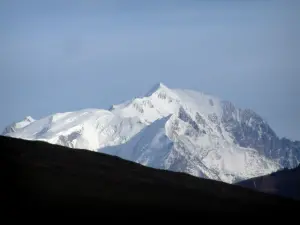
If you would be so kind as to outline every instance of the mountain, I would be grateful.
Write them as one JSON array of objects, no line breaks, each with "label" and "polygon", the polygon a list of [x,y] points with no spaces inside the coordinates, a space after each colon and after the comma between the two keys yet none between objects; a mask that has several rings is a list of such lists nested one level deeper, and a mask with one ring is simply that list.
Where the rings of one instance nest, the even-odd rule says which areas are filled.
[{"label": "mountain", "polygon": [[[2,219],[6,216],[11,220],[17,211],[22,218],[32,215],[32,219],[43,214],[43,218],[52,218],[58,215],[68,216],[68,219],[83,215],[94,215],[101,218],[111,212],[110,220],[118,217],[124,220],[124,216],[132,215],[136,216],[141,215],[149,216],[149,213],[155,211],[151,216],[156,216],[160,211],[170,219],[175,212],[183,213],[188,212],[190,217],[192,211],[199,212],[211,212],[242,213],[271,217],[267,212],[272,212],[272,219],[282,216],[286,218],[286,212],[290,214],[289,219],[298,214],[290,213],[299,208],[300,202],[277,196],[258,192],[253,190],[208,179],[202,179],[182,173],[178,173],[150,168],[106,154],[97,153],[90,151],[74,149],[39,141],[30,141],[1,136],[0,141],[1,154],[0,161],[1,193],[6,193],[1,198]],[[232,217],[221,216],[222,222],[228,217],[232,223]],[[202,219],[205,214],[200,214]]]},{"label": "mountain", "polygon": [[300,142],[279,138],[266,122],[261,117],[251,110],[238,108],[231,103],[206,94],[190,90],[176,89],[171,89],[159,82],[144,95],[116,105],[112,105],[109,110],[87,109],[74,112],[58,113],[32,122],[18,129],[13,129],[9,126],[4,134],[8,136],[31,140],[40,140],[55,144],[76,148],[87,149],[114,155],[151,167],[188,173],[195,176],[218,180],[231,183],[271,173],[283,168],[293,168],[299,165],[300,155]]},{"label": "mountain", "polygon": [[[265,174],[266,172],[273,171],[278,169],[277,165],[272,161],[252,150],[231,145],[219,138],[215,140],[206,135],[199,134],[183,121],[180,118],[181,114],[163,118],[156,121],[145,128],[125,144],[103,148],[101,152],[118,156],[125,159],[134,161],[144,165],[156,168],[188,173],[198,177],[211,178],[211,179],[224,181],[230,183],[260,174]],[[188,133],[194,132],[190,138]],[[180,128],[173,128],[177,126]]]},{"label": "mountain", "polygon": [[2,134],[3,135],[7,135],[7,134],[16,132],[20,130],[25,127],[31,123],[35,121],[32,117],[28,116],[24,118],[25,119],[19,122],[14,123],[9,126],[5,128]]},{"label": "mountain", "polygon": [[262,192],[275,194],[278,195],[299,200],[300,200],[300,166],[296,167],[298,168],[290,169],[286,169],[267,175],[259,177],[257,177],[237,183],[239,185],[245,187],[254,189]]}]

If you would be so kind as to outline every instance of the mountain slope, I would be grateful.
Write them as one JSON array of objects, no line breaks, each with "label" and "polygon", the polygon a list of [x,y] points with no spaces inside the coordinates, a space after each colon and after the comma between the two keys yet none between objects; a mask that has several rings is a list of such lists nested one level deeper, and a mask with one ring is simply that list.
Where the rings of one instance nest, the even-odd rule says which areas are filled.
[{"label": "mountain slope", "polygon": [[62,213],[70,212],[70,218],[81,214],[102,216],[108,211],[114,213],[113,217],[120,216],[125,212],[136,216],[142,213],[149,215],[149,211],[158,211],[183,212],[188,210],[218,212],[261,212],[262,208],[265,216],[267,211],[273,212],[277,211],[282,213],[273,215],[276,217],[299,207],[299,202],[258,192],[233,185],[206,179],[201,179],[181,173],[177,173],[149,168],[138,164],[115,157],[83,150],[72,149],[39,141],[30,141],[6,137],[0,137],[1,156],[0,160],[2,184],[0,190],[6,195],[1,195],[2,212],[3,216],[12,214],[16,212],[28,214],[33,212],[33,216],[44,214],[55,215]]},{"label": "mountain slope", "polygon": [[5,135],[15,137],[32,140],[41,140],[74,148],[88,149],[118,156],[152,167],[185,172],[197,176],[224,181],[230,183],[270,173],[284,167],[293,168],[299,164],[300,156],[300,147],[299,142],[293,142],[286,139],[279,139],[275,133],[263,119],[251,110],[238,108],[228,101],[223,101],[215,97],[191,90],[171,89],[160,83],[151,88],[145,95],[120,104],[114,105],[108,110],[89,109],[73,112],[55,114],[33,122],[16,130],[7,127]]},{"label": "mountain slope", "polygon": [[[116,146],[107,147],[100,150],[100,152],[118,156],[125,159],[134,161],[144,165],[156,168],[169,170],[188,173],[195,176],[208,178],[233,183],[237,181],[272,172],[278,170],[280,166],[263,156],[253,149],[249,149],[227,144],[219,139],[215,140],[206,135],[200,135],[196,137],[189,137],[189,135],[184,135],[190,129],[189,124],[181,120],[179,115],[174,115],[158,120],[145,128],[125,144]],[[174,124],[177,124],[181,133],[179,133],[173,128]]]},{"label": "mountain slope", "polygon": [[[95,150],[108,145],[120,144],[138,132],[146,125],[139,122],[139,119],[134,117],[130,118],[121,118],[106,110],[92,109],[86,109],[75,112],[58,113],[44,118],[31,123],[15,132],[5,134],[8,136],[32,140],[42,140],[51,143],[76,148]],[[7,131],[10,128],[6,128]]]},{"label": "mountain slope", "polygon": [[5,128],[2,134],[2,135],[6,135],[7,134],[16,132],[27,126],[33,122],[35,121],[32,117],[28,116],[24,118],[24,120],[14,123],[9,126]]}]

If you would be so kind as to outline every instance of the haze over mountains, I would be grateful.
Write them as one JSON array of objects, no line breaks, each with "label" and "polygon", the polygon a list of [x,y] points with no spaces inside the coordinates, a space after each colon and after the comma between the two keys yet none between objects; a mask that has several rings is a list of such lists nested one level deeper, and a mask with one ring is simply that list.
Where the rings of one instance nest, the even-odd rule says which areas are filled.
[{"label": "haze over mountains", "polygon": [[261,117],[251,110],[238,108],[231,103],[209,95],[190,90],[171,89],[159,82],[143,96],[112,106],[109,110],[95,109],[86,109],[74,112],[59,113],[36,120],[28,116],[22,121],[13,124],[4,129],[3,135],[30,140],[40,140],[55,144],[76,148],[87,149],[117,156],[151,167],[162,169],[187,173],[195,176],[233,183],[250,178],[271,173],[283,168],[294,168],[299,165],[300,155],[300,142],[279,138],[269,125]]}]

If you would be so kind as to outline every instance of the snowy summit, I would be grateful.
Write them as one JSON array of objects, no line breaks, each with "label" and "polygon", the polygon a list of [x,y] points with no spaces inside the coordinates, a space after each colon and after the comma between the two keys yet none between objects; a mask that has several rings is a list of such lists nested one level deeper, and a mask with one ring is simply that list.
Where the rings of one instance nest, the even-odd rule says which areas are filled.
[{"label": "snowy summit", "polygon": [[187,173],[195,176],[232,183],[246,179],[271,173],[284,167],[293,168],[299,165],[300,155],[300,142],[286,139],[280,139],[264,120],[252,110],[238,108],[228,101],[223,101],[215,97],[191,90],[171,89],[159,82],[143,96],[112,106],[110,110],[94,109],[87,109],[74,112],[59,113],[45,117],[39,120],[34,120],[29,117],[4,129],[3,135],[31,140],[40,140],[55,144],[76,148],[87,149],[117,156],[151,167]]}]

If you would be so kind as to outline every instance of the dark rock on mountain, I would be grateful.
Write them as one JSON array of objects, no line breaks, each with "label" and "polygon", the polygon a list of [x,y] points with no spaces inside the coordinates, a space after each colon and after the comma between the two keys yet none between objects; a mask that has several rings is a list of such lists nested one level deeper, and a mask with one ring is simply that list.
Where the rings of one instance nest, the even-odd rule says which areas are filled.
[{"label": "dark rock on mountain", "polygon": [[185,110],[181,107],[180,107],[178,115],[178,118],[185,122],[190,124],[193,128],[195,131],[199,132],[199,128],[197,124]]}]

